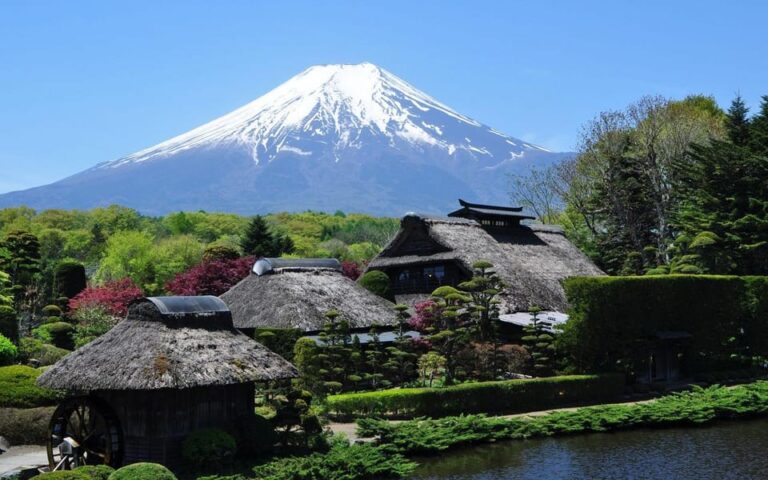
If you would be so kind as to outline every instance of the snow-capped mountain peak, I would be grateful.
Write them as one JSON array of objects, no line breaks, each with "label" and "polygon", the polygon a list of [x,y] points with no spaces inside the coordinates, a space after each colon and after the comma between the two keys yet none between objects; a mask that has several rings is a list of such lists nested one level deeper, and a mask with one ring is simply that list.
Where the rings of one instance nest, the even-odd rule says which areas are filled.
[{"label": "snow-capped mountain peak", "polygon": [[271,161],[281,152],[305,156],[332,153],[336,161],[344,148],[358,148],[368,139],[375,137],[388,139],[391,146],[407,143],[438,148],[452,154],[460,150],[488,156],[489,151],[473,144],[465,129],[482,129],[508,141],[509,153],[506,158],[515,158],[528,149],[546,151],[540,147],[507,137],[455,111],[371,62],[353,65],[337,64],[313,66],[259,98],[236,110],[204,125],[152,147],[114,161],[101,164],[100,169],[165,157],[188,149],[227,144],[248,148],[254,162]]}]

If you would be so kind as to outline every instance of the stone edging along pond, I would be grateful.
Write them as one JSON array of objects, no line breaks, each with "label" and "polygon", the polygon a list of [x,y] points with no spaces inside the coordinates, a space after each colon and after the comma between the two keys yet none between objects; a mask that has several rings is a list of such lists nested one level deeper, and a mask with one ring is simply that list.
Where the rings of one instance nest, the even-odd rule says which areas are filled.
[{"label": "stone edging along pond", "polygon": [[714,386],[707,388],[696,387],[688,392],[672,394],[647,403],[606,405],[586,407],[571,411],[559,411],[540,416],[507,418],[482,415],[465,415],[433,419],[423,418],[394,423],[386,420],[366,418],[358,420],[358,434],[362,437],[376,437],[376,442],[384,451],[412,456],[436,454],[449,449],[463,446],[509,440],[593,432],[605,432],[625,429],[699,425],[716,420],[759,417],[768,413],[768,381],[759,381],[754,383],[730,387]]}]

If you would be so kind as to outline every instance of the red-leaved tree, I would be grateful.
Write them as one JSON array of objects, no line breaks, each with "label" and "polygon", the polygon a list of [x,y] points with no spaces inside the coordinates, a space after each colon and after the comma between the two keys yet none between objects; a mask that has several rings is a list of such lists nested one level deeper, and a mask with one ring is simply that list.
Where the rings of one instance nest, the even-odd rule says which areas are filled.
[{"label": "red-leaved tree", "polygon": [[128,304],[135,299],[142,298],[144,295],[141,289],[129,278],[125,278],[120,280],[111,281],[99,286],[90,286],[83,290],[69,301],[70,315],[74,315],[78,309],[93,307],[102,307],[109,313],[118,317],[126,316]]},{"label": "red-leaved tree", "polygon": [[248,276],[255,261],[255,257],[244,257],[235,259],[223,259],[205,260],[199,264],[180,274],[167,283],[165,287],[168,292],[177,295],[189,296],[202,295],[221,295],[241,280]]},{"label": "red-leaved tree", "polygon": [[362,272],[360,266],[354,261],[345,260],[341,262],[342,274],[347,277],[353,280],[357,280],[360,276]]},{"label": "red-leaved tree", "polygon": [[415,303],[414,308],[415,312],[409,321],[410,326],[416,330],[423,333],[434,326],[441,313],[440,306],[434,301],[430,299]]}]

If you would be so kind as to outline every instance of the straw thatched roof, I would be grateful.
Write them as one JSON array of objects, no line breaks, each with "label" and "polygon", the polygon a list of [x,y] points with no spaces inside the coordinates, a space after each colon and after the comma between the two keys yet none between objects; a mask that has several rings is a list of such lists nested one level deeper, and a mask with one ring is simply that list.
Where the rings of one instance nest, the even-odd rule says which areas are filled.
[{"label": "straw thatched roof", "polygon": [[237,330],[233,326],[231,316],[225,304],[215,297],[158,297],[137,301],[131,305],[127,317],[104,335],[63,358],[39,377],[38,384],[43,387],[84,392],[98,390],[147,390],[235,384],[294,377],[297,373],[295,368],[287,361]]},{"label": "straw thatched roof", "polygon": [[[582,252],[565,237],[561,227],[538,225],[522,225],[512,228],[487,231],[474,221],[460,218],[440,218],[412,215],[403,218],[400,231],[380,255],[370,262],[368,269],[387,269],[393,267],[440,262],[456,262],[467,274],[471,274],[472,264],[480,260],[489,261],[506,285],[506,290],[502,297],[502,313],[524,311],[535,305],[548,310],[566,311],[567,303],[561,280],[571,276],[604,275]],[[420,243],[432,242],[429,253],[400,254],[409,250],[408,245],[411,238],[417,238]]]},{"label": "straw thatched roof", "polygon": [[396,323],[394,304],[370,292],[332,268],[311,267],[303,268],[276,269],[261,276],[254,274],[250,275],[221,296],[232,312],[234,324],[237,328],[246,329],[265,327],[280,328],[293,328],[309,331],[321,330],[326,321],[325,313],[331,310],[338,310],[341,319],[346,320],[352,328],[368,327],[374,325],[391,325]]}]

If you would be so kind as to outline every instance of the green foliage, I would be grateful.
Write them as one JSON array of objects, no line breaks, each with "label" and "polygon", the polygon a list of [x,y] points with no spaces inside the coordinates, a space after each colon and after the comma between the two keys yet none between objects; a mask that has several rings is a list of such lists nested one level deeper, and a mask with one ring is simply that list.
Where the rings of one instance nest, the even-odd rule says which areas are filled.
[{"label": "green foliage", "polygon": [[52,365],[71,352],[69,351],[44,342],[36,338],[30,337],[25,337],[20,340],[19,345],[19,356],[21,361],[28,362],[34,359],[41,366],[47,366]]},{"label": "green foliage", "polygon": [[397,423],[374,419],[362,419],[358,421],[358,434],[365,437],[378,437],[381,448],[389,452],[413,455],[438,454],[450,449],[468,445],[509,440],[593,432],[603,432],[627,428],[662,427],[685,425],[698,425],[720,419],[747,418],[768,414],[768,382],[757,382],[752,384],[728,388],[716,386],[705,389],[697,387],[689,392],[673,394],[648,403],[609,405],[581,408],[575,411],[560,411],[541,416],[516,418],[492,417],[481,415],[469,415],[436,419],[418,419]]},{"label": "green foliage", "polygon": [[18,352],[17,347],[7,338],[0,333],[0,366],[7,365],[13,362],[17,356]]},{"label": "green foliage", "polygon": [[151,463],[136,463],[120,468],[109,476],[109,480],[178,480],[172,472],[162,465]]},{"label": "green foliage", "polygon": [[260,415],[254,415],[244,420],[238,421],[239,429],[239,434],[237,438],[238,448],[239,453],[249,456],[255,456],[270,452],[277,441],[277,436],[274,425],[267,419]]},{"label": "green foliage", "polygon": [[392,297],[389,278],[383,271],[373,270],[365,273],[359,280],[360,285],[378,296],[388,299]]},{"label": "green foliage", "polygon": [[32,476],[32,480],[92,480],[93,477],[84,472],[75,470],[68,470],[66,471],[59,471],[40,474],[33,477]]},{"label": "green foliage", "polygon": [[541,311],[538,307],[534,307],[529,310],[533,317],[531,323],[523,328],[524,335],[521,340],[522,340],[531,357],[533,369],[537,376],[545,376],[551,373],[553,369],[555,349],[554,344],[554,337],[550,332],[552,325],[539,317]]},{"label": "green foliage", "polygon": [[97,338],[107,332],[116,325],[119,319],[107,311],[103,306],[97,305],[79,307],[71,317],[76,322],[74,336],[75,347],[78,348]]},{"label": "green foliage", "polygon": [[108,480],[109,476],[116,470],[106,465],[87,465],[85,466],[77,467],[74,471],[87,475],[89,479],[94,480]]},{"label": "green foliage", "polygon": [[19,324],[15,309],[11,306],[7,305],[0,305],[0,334],[12,340],[16,340],[18,336]]},{"label": "green foliage", "polygon": [[70,260],[62,260],[57,264],[54,275],[56,287],[56,293],[69,299],[72,298],[86,288],[87,284],[86,273],[84,265],[78,261]]},{"label": "green foliage", "polygon": [[8,408],[0,407],[0,431],[5,438],[13,445],[43,445],[49,438],[48,427],[54,411],[56,407],[48,407],[22,408]]},{"label": "green foliage", "polygon": [[415,469],[416,464],[407,460],[400,455],[390,455],[378,448],[369,444],[351,445],[345,440],[337,440],[332,443],[330,450],[324,453],[315,453],[310,456],[282,458],[254,468],[256,479],[265,480],[374,480],[406,477]]},{"label": "green foliage", "polygon": [[182,446],[182,455],[187,462],[199,469],[226,465],[232,462],[236,453],[237,449],[235,438],[225,431],[218,429],[204,429],[193,433],[187,436],[184,440]]},{"label": "green foliage", "polygon": [[42,372],[41,370],[25,366],[16,365],[14,366],[0,367],[0,407],[29,408],[43,406],[53,405],[62,398],[61,393],[51,390],[38,387],[35,383],[37,378]]},{"label": "green foliage", "polygon": [[263,327],[265,328],[257,328],[254,333],[254,339],[261,343],[268,348],[282,357],[289,361],[293,361],[295,344],[305,333],[299,329],[287,329]]},{"label": "green foliage", "polygon": [[293,241],[289,237],[274,233],[269,227],[264,217],[257,215],[251,219],[242,238],[240,246],[244,254],[259,257],[278,257],[285,253],[291,253],[294,249]]},{"label": "green foliage", "polygon": [[657,332],[668,331],[686,332],[692,335],[684,360],[692,373],[712,369],[728,369],[751,361],[751,356],[768,356],[768,319],[765,295],[768,290],[768,277],[753,277],[673,275],[669,276],[572,278],[565,281],[565,289],[571,307],[569,320],[557,341],[558,349],[565,353],[570,364],[578,370],[591,372],[622,371],[631,375],[646,371],[651,339]]},{"label": "green foliage", "polygon": [[44,342],[50,343],[59,348],[70,350],[74,349],[74,337],[75,327],[67,322],[58,321],[58,322],[44,324],[32,331],[34,336]]},{"label": "green foliage", "polygon": [[407,388],[359,393],[350,393],[330,396],[326,399],[328,410],[343,417],[378,416],[424,416],[437,417],[467,413],[513,413],[565,406],[580,403],[606,401],[617,397],[623,392],[624,378],[620,375],[582,375],[519,380],[468,383],[441,388]]}]

